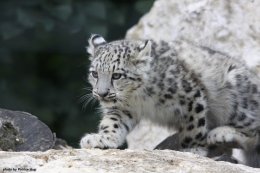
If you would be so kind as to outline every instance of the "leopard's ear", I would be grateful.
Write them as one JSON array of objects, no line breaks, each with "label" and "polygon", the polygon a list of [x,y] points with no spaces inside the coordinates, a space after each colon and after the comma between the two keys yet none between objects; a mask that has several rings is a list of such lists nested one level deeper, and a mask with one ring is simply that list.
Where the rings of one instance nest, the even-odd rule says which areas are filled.
[{"label": "leopard's ear", "polygon": [[139,44],[137,48],[137,52],[136,56],[132,61],[133,64],[138,68],[148,67],[148,66],[152,60],[151,54],[152,50],[152,41],[148,40],[144,40],[146,41],[143,41]]},{"label": "leopard's ear", "polygon": [[94,54],[95,48],[106,43],[105,39],[101,36],[97,34],[91,34],[91,36],[88,40],[89,46],[85,48],[87,48],[87,53],[88,53],[93,56],[94,56]]},{"label": "leopard's ear", "polygon": [[137,49],[139,52],[138,57],[142,58],[143,57],[150,57],[152,49],[152,41],[148,40],[143,41],[140,45],[139,45]]}]

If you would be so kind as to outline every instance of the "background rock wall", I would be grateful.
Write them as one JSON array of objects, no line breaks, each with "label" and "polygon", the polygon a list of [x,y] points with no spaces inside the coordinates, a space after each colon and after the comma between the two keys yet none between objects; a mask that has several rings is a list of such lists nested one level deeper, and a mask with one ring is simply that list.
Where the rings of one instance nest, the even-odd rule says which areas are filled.
[{"label": "background rock wall", "polygon": [[[256,0],[201,0],[157,0],[149,12],[144,16],[140,20],[135,26],[128,30],[125,38],[132,39],[152,39],[157,41],[162,40],[170,41],[179,37],[183,37],[188,39],[217,49],[236,57],[245,59],[246,63],[260,75],[260,22],[259,18],[260,14],[260,1]],[[129,148],[141,148],[150,149],[157,145],[162,139],[168,136],[172,133],[165,129],[154,126],[147,122],[141,122],[145,127],[138,127],[128,136]]]}]

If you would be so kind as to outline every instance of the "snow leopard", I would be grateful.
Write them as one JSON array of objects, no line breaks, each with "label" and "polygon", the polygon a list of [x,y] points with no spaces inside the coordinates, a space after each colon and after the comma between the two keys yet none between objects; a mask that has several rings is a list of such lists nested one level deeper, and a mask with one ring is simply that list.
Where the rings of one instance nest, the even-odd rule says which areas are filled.
[{"label": "snow leopard", "polygon": [[220,51],[183,39],[167,42],[163,41],[157,42],[150,40],[131,40],[125,39],[108,42],[100,35],[94,34],[88,39],[89,44],[88,49],[90,63],[88,80],[91,85],[93,98],[99,101],[102,114],[102,119],[97,133],[85,134],[80,141],[81,148],[117,148],[124,144],[127,135],[138,123],[142,118],[162,126],[176,130],[178,134],[178,150],[191,152],[206,156],[208,152],[208,146],[230,143],[235,143],[246,151],[257,150],[260,124],[260,81],[255,73],[249,69],[241,59],[231,57]]}]

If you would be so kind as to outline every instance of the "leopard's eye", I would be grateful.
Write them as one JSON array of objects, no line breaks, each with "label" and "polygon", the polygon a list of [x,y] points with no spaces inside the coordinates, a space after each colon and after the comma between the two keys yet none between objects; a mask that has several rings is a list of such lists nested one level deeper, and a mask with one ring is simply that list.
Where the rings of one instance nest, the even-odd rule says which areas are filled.
[{"label": "leopard's eye", "polygon": [[98,73],[96,71],[92,71],[91,73],[94,78],[98,78]]},{"label": "leopard's eye", "polygon": [[121,78],[122,74],[118,73],[113,73],[112,78],[113,80],[117,80]]}]

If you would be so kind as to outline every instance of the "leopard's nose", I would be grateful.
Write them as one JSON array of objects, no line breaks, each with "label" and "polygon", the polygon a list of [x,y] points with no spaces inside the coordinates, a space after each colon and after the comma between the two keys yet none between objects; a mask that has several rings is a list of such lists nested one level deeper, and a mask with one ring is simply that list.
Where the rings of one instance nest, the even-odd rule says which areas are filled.
[{"label": "leopard's nose", "polygon": [[107,96],[109,93],[108,89],[107,91],[97,92],[99,93],[97,93],[99,97],[103,98]]}]

